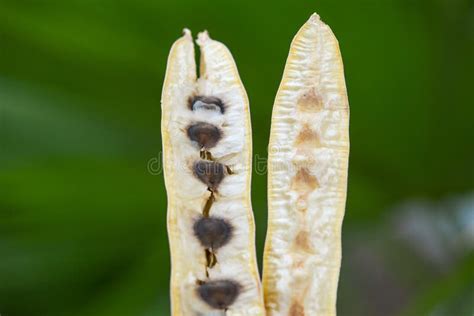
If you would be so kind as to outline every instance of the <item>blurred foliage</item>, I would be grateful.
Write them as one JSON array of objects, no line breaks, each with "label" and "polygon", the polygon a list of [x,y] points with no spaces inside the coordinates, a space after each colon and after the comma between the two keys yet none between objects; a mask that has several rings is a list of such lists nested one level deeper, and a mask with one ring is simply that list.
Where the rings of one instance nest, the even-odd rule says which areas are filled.
[{"label": "blurred foliage", "polygon": [[[260,1],[256,1],[48,0],[0,0],[0,312],[2,316],[119,315],[169,315],[169,258],[166,231],[166,198],[162,175],[153,175],[146,169],[149,160],[160,156],[160,94],[169,48],[185,26],[195,33],[207,28],[213,37],[227,44],[234,55],[251,101],[255,155],[266,157],[272,106],[292,37],[312,12],[317,11],[338,36],[344,59],[351,110],[351,153],[348,204],[344,226],[344,255],[338,306],[341,315],[473,315],[474,303],[472,243],[445,268],[441,268],[410,248],[410,242],[393,239],[388,232],[402,202],[419,197],[435,201],[454,195],[464,196],[474,190],[472,78],[474,67],[474,3],[469,0]],[[261,257],[265,234],[266,210],[266,176],[253,175],[253,202],[257,225],[258,252]]]}]

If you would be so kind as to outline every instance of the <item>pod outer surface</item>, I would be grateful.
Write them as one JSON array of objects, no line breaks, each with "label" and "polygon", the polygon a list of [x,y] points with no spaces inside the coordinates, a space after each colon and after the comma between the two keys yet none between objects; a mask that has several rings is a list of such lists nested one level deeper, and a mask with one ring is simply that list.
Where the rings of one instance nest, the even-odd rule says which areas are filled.
[{"label": "pod outer surface", "polygon": [[264,295],[267,314],[272,316],[335,315],[337,290],[341,258],[341,228],[345,209],[347,182],[349,147],[349,108],[341,56],[338,43],[330,28],[322,22],[317,14],[313,14],[296,35],[292,41],[283,76],[273,108],[269,148],[268,173],[268,226],[264,257],[263,279]]},{"label": "pod outer surface", "polygon": [[[256,260],[254,219],[250,199],[251,167],[251,129],[248,99],[230,51],[221,43],[210,38],[207,32],[199,33],[197,43],[201,51],[200,73],[198,78],[197,73],[193,39],[189,30],[185,30],[184,35],[173,44],[169,55],[161,102],[162,110],[161,129],[162,133],[164,178],[167,192],[167,225],[172,265],[170,289],[173,316],[235,315],[264,315],[265,311]],[[195,235],[195,223],[204,217],[218,218],[230,224],[233,230],[224,243],[206,248],[205,236]],[[197,124],[212,126],[202,131],[188,129]],[[222,285],[231,284],[231,288]],[[209,142],[209,137],[215,137]]]}]

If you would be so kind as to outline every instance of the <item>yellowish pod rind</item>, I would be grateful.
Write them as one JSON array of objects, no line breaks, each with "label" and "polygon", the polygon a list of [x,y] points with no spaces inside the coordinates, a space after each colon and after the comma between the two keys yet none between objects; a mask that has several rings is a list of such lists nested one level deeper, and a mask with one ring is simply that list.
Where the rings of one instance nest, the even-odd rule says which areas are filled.
[{"label": "yellowish pod rind", "polygon": [[[256,260],[254,236],[255,230],[250,198],[251,168],[251,129],[248,98],[239,76],[235,63],[229,50],[221,43],[211,39],[206,32],[200,33],[197,40],[201,53],[200,77],[197,79],[193,40],[190,32],[185,30],[184,35],[173,44],[169,55],[162,95],[162,133],[164,174],[168,200],[167,221],[172,268],[171,275],[172,315],[265,315],[263,299]],[[207,186],[193,172],[193,164],[202,158],[203,153],[196,143],[191,141],[186,132],[189,125],[198,122],[202,122],[218,127],[222,134],[216,145],[209,149],[205,157],[226,166],[226,173],[223,179],[211,194]],[[205,254],[205,250],[193,231],[194,224],[201,217],[211,198],[213,202],[208,214],[223,219],[233,226],[232,236],[228,243],[214,251],[217,263],[210,266]],[[239,284],[239,294],[233,303],[224,310],[213,307],[204,301],[197,290],[200,284],[217,280],[232,280]],[[197,95],[217,97],[224,102],[225,113],[191,109],[189,103],[190,98]]]},{"label": "yellowish pod rind", "polygon": [[282,80],[274,103],[269,146],[268,175],[268,228],[264,254],[263,283],[265,304],[268,315],[276,316],[283,315],[299,316],[308,315],[335,315],[337,290],[341,258],[341,227],[345,209],[349,148],[349,109],[342,61],[337,40],[329,27],[321,21],[317,14],[313,14],[296,35],[292,41]]}]

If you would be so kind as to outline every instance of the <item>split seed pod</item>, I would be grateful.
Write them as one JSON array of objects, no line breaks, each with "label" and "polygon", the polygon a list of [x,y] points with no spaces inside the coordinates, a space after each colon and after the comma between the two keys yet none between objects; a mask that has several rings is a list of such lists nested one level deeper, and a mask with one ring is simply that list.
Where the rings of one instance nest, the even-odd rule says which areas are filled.
[{"label": "split seed pod", "polygon": [[265,315],[264,306],[256,260],[254,234],[254,222],[250,199],[251,165],[251,130],[248,99],[231,54],[224,45],[211,39],[206,32],[199,34],[197,42],[201,51],[200,75],[197,79],[193,40],[190,31],[184,30],[184,36],[175,42],[170,51],[162,96],[162,118],[163,162],[168,201],[167,220],[172,265],[171,286],[172,314],[176,316],[211,315]]},{"label": "split seed pod", "polygon": [[342,62],[338,43],[330,28],[322,22],[317,14],[313,14],[293,39],[283,76],[274,104],[271,127],[268,168],[268,227],[264,257],[263,282],[266,309],[268,315],[326,315],[336,315],[336,299],[341,257],[341,227],[345,209],[349,146],[348,126],[349,122],[348,102]]}]

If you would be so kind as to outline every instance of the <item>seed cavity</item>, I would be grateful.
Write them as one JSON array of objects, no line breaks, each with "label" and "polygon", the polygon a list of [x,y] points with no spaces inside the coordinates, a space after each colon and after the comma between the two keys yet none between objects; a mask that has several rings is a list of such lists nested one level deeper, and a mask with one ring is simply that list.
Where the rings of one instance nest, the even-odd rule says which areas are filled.
[{"label": "seed cavity", "polygon": [[299,196],[296,202],[296,206],[297,210],[302,211],[300,212],[305,212],[307,209],[307,202],[304,196]]},{"label": "seed cavity", "polygon": [[202,110],[219,112],[223,114],[225,110],[223,102],[219,98],[211,96],[194,96],[196,97],[190,98],[189,103],[190,109],[193,111]]},{"label": "seed cavity", "polygon": [[308,169],[304,167],[301,167],[297,172],[294,178],[293,177],[292,188],[293,190],[306,194],[318,188],[319,187],[319,183],[316,177],[310,173]]},{"label": "seed cavity", "polygon": [[211,124],[203,122],[199,122],[189,126],[187,129],[187,134],[190,139],[198,144],[200,148],[208,149],[214,147],[222,137],[222,134],[219,128]]},{"label": "seed cavity", "polygon": [[227,309],[231,305],[232,305],[240,293],[242,287],[238,283],[232,280],[215,280],[213,281],[209,281],[199,284],[197,290],[198,294],[203,301],[213,308],[218,309]]},{"label": "seed cavity", "polygon": [[305,124],[302,128],[298,135],[296,139],[296,145],[300,147],[312,147],[310,148],[318,147],[320,144],[319,138],[316,132],[313,130],[311,128],[308,124]]},{"label": "seed cavity", "polygon": [[295,301],[290,307],[289,316],[305,316],[304,307],[299,302]]},{"label": "seed cavity", "polygon": [[295,259],[292,265],[292,269],[302,269],[304,267],[305,261],[306,260],[299,259]]},{"label": "seed cavity", "polygon": [[202,217],[196,221],[193,227],[194,233],[204,248],[217,249],[228,243],[232,236],[233,228],[231,224],[224,219],[216,217]]},{"label": "seed cavity", "polygon": [[195,162],[193,166],[193,171],[195,176],[202,182],[208,186],[209,190],[215,191],[223,179],[225,175],[225,171],[224,165],[217,162],[208,161],[202,160],[198,160],[200,161]]},{"label": "seed cavity", "polygon": [[313,246],[312,246],[310,237],[309,232],[305,231],[301,231],[296,235],[295,240],[295,246],[299,249],[305,252],[312,253],[313,251]]},{"label": "seed cavity", "polygon": [[300,111],[307,112],[317,112],[323,109],[323,103],[321,95],[315,90],[317,89],[313,87],[308,90],[301,95],[297,102],[298,108]]}]

